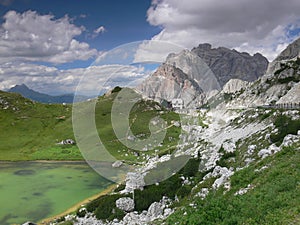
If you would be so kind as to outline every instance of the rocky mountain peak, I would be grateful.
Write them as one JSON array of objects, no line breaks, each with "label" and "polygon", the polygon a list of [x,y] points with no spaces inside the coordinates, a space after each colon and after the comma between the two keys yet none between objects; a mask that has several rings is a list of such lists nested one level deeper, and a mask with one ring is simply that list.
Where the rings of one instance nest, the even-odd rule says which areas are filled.
[{"label": "rocky mountain peak", "polygon": [[300,38],[299,38],[293,42],[294,43],[289,44],[287,48],[280,53],[279,56],[273,61],[289,60],[299,56],[300,54]]},{"label": "rocky mountain peak", "polygon": [[267,74],[272,74],[281,68],[280,67],[281,63],[286,61],[295,59],[295,58],[300,56],[300,38],[299,38],[292,43],[288,45],[286,49],[281,52],[269,66],[267,72]]},{"label": "rocky mountain peak", "polygon": [[162,101],[167,101],[171,102],[174,99],[178,98],[182,99],[186,107],[190,105],[190,104],[194,104],[195,100],[199,98],[203,92],[199,85],[195,80],[190,77],[180,69],[171,64],[164,63],[143,83],[137,87],[137,90],[141,92],[146,96],[161,102]]},{"label": "rocky mountain peak", "polygon": [[253,81],[262,76],[266,71],[268,65],[268,61],[265,57],[258,53],[252,56],[250,54],[243,52],[243,53],[223,47],[213,48],[208,44],[202,44],[197,47],[192,49],[192,52],[198,56],[209,66],[211,70],[215,75],[219,82],[222,87],[232,78],[239,79],[247,81]]}]

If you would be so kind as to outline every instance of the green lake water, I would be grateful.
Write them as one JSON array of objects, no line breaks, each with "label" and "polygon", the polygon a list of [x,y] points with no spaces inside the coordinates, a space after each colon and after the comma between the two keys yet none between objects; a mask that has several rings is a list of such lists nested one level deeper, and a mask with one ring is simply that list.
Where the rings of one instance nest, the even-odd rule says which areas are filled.
[{"label": "green lake water", "polygon": [[0,225],[22,224],[27,221],[36,222],[40,220],[63,212],[77,203],[100,192],[112,184],[104,178],[99,175],[95,172],[85,163],[73,162],[68,163],[64,162],[47,163],[41,162],[14,162],[12,163],[0,162]]}]

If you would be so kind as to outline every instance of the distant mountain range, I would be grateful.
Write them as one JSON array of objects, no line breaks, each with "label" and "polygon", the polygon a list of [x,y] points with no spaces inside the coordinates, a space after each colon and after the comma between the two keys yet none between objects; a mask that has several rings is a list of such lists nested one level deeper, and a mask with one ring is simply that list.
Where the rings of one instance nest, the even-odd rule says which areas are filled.
[{"label": "distant mountain range", "polygon": [[[24,84],[20,84],[22,85],[17,85],[8,90],[8,92],[17,93],[21,94],[23,97],[28,98],[35,101],[43,103],[73,103],[74,95],[75,94],[66,94],[57,96],[53,96],[38,92],[33,90],[29,88]],[[88,99],[88,97],[84,96],[77,96],[77,101],[83,101]]]}]

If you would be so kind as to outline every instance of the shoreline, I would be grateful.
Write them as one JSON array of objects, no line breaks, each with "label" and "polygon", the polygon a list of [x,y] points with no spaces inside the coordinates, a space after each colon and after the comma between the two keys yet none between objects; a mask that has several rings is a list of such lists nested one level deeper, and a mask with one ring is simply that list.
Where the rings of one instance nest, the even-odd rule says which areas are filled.
[{"label": "shoreline", "polygon": [[63,212],[47,218],[41,220],[36,223],[39,225],[47,225],[55,220],[61,218],[59,217],[65,216],[69,214],[73,213],[82,205],[84,205],[95,199],[99,197],[110,193],[116,188],[118,184],[112,184],[105,189],[99,193],[89,197],[74,205],[69,208]]}]

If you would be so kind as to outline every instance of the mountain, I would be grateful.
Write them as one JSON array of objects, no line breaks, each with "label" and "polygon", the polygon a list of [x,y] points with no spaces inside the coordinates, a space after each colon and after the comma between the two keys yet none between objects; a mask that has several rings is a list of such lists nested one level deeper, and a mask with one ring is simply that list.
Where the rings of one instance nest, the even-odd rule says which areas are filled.
[{"label": "mountain", "polygon": [[[299,224],[300,220],[299,190],[300,178],[300,61],[294,51],[284,50],[284,59],[277,58],[280,67],[272,73],[263,75],[253,82],[236,79],[230,79],[218,92],[212,100],[215,106],[181,112],[180,119],[174,119],[170,125],[181,129],[180,135],[172,139],[178,145],[144,159],[134,172],[128,173],[125,181],[110,194],[98,198],[79,208],[75,216],[65,216],[66,222],[76,225],[87,224],[119,225],[132,224],[192,224],[224,224]],[[177,87],[186,87],[202,95],[205,91],[200,85],[205,73],[197,74],[200,69],[194,64],[199,62],[191,52],[186,51],[176,55],[171,55],[168,59],[145,83],[151,86],[142,86],[144,91],[152,95],[168,98],[180,96],[181,92]],[[157,181],[167,173],[171,175],[161,182]],[[183,157],[189,157],[185,165],[180,164]],[[154,183],[145,186],[146,181],[152,178]],[[164,112],[159,114],[163,118],[169,112]],[[210,73],[206,68],[202,72]],[[190,84],[184,86],[185,80]]]},{"label": "mountain", "polygon": [[[191,50],[185,50],[177,54],[170,54],[167,58],[164,64],[159,67],[156,72],[143,82],[137,89],[142,92],[144,96],[158,100],[164,99],[170,101],[175,98],[181,98],[186,106],[197,106],[201,105],[211,96],[222,89],[227,82],[232,79],[239,79],[245,81],[255,81],[265,73],[268,65],[268,61],[265,57],[258,53],[252,56],[247,53],[241,53],[237,51],[222,47],[218,48],[212,48],[210,44],[202,44]],[[181,79],[177,79],[180,73]]]},{"label": "mountain", "polygon": [[226,83],[231,79],[240,79],[246,81],[253,81],[265,74],[268,64],[268,60],[263,56],[259,53],[257,53],[252,56],[247,53],[229,49],[224,47],[214,48],[209,44],[201,44],[197,47],[192,49],[192,52],[201,58],[209,67],[215,75],[219,82],[222,87]]},{"label": "mountain", "polygon": [[270,63],[268,68],[267,73],[270,74],[274,73],[276,70],[280,69],[280,64],[285,62],[296,58],[300,56],[300,38],[298,38],[292,43],[288,45],[286,49],[281,52],[275,59],[274,61]]},{"label": "mountain", "polygon": [[203,92],[199,85],[195,80],[190,77],[180,69],[174,66],[167,64],[162,64],[148,79],[137,88],[140,91],[144,94],[146,93],[147,96],[158,101],[165,100],[170,102],[174,99],[178,99],[178,98],[182,99],[186,108],[191,103],[197,101],[201,101],[201,97]]},{"label": "mountain", "polygon": [[[38,102],[45,103],[73,103],[74,95],[75,94],[68,94],[56,96],[53,96],[38,92],[35,91],[29,88],[24,84],[20,84],[22,85],[17,85],[8,90],[8,92],[17,93],[18,93],[25,97]],[[83,96],[82,95],[79,99],[83,101],[83,100],[87,100],[87,97]]]},{"label": "mountain", "polygon": [[[300,59],[299,55],[300,49],[300,39],[299,39],[292,43],[283,51],[279,55],[270,65],[267,73],[254,82],[248,84],[240,91],[235,91],[235,93],[231,93],[231,100],[223,103],[228,107],[240,108],[273,105],[281,106],[284,104],[296,104],[300,103]],[[230,80],[230,82],[236,84],[241,81]],[[225,84],[223,91],[224,94],[226,92],[225,87],[229,85]],[[219,96],[223,94],[220,92]]]}]

